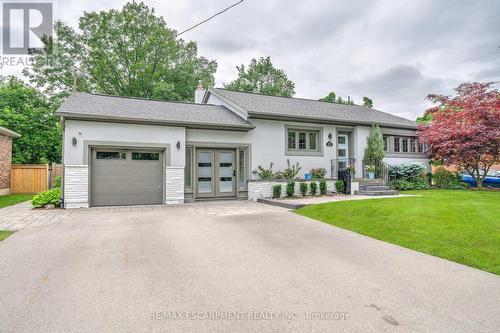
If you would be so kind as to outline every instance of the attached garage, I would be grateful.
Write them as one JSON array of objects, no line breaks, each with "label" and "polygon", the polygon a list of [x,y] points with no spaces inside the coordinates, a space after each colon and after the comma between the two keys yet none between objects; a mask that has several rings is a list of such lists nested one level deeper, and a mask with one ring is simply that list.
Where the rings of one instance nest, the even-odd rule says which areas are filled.
[{"label": "attached garage", "polygon": [[91,155],[90,182],[90,202],[91,206],[147,205],[164,203],[164,161],[164,152],[160,150],[147,149],[91,148]]}]

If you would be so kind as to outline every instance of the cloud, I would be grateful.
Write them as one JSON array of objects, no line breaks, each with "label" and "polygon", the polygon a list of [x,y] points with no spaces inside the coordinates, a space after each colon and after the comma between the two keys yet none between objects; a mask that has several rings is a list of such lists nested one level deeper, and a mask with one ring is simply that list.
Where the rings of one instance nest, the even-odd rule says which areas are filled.
[{"label": "cloud", "polygon": [[[362,0],[349,2],[337,0],[296,1],[278,0],[246,0],[241,4],[181,37],[196,41],[201,55],[219,62],[215,81],[219,86],[236,78],[236,65],[247,64],[252,57],[271,56],[274,64],[283,69],[296,84],[296,96],[317,99],[333,90],[344,97],[353,96],[360,103],[363,96],[371,96],[377,109],[413,119],[422,114],[428,104],[424,97],[430,93],[450,94],[459,83],[469,81],[500,81],[500,31],[499,26],[500,0],[469,1],[424,0],[416,1],[382,0]],[[236,1],[232,0],[179,1],[175,0],[144,0],[149,5],[155,8],[156,14],[163,17],[169,27],[181,31]],[[122,0],[94,1],[59,0],[56,4],[56,17],[75,27],[83,11],[102,10],[122,7]]]}]

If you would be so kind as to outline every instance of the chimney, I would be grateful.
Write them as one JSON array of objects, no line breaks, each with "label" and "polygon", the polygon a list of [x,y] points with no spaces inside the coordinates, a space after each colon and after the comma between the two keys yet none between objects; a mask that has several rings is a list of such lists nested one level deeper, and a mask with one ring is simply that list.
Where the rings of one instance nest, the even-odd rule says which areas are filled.
[{"label": "chimney", "polygon": [[201,80],[199,80],[198,83],[198,85],[195,91],[195,103],[200,104],[202,103],[204,95],[205,95],[205,90],[203,87]]}]

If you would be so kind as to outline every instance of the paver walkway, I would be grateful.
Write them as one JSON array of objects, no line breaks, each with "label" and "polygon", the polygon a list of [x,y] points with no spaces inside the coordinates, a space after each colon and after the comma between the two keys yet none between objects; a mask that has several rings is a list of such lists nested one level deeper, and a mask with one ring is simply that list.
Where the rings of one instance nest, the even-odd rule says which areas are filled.
[{"label": "paver walkway", "polygon": [[11,231],[35,228],[41,226],[59,222],[71,217],[84,216],[95,216],[106,215],[106,213],[129,212],[172,210],[182,207],[190,211],[204,215],[225,216],[271,212],[276,211],[276,208],[271,206],[239,201],[216,202],[212,201],[208,202],[192,203],[181,205],[173,205],[169,206],[161,205],[133,206],[101,207],[96,207],[85,209],[74,209],[70,210],[58,209],[49,210],[39,209],[33,209],[29,201],[0,209],[0,230],[11,230]]}]

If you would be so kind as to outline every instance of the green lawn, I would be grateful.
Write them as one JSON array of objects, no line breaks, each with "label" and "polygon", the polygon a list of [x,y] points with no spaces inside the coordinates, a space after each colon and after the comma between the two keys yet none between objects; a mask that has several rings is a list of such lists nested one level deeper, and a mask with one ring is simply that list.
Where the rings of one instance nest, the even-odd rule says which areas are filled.
[{"label": "green lawn", "polygon": [[12,231],[0,230],[0,241],[4,240],[5,239],[13,233]]},{"label": "green lawn", "polygon": [[[9,206],[19,203],[27,201],[32,199],[33,195],[31,194],[11,194],[7,195],[4,195],[0,196],[0,209]],[[14,232],[11,231],[1,230],[0,231],[0,241],[4,240],[5,239]]]},{"label": "green lawn", "polygon": [[429,190],[427,191],[409,191],[404,194],[418,194],[420,197],[408,197],[335,202],[309,206],[299,209],[296,213],[374,238],[477,268],[500,275],[500,192],[449,190]]},{"label": "green lawn", "polygon": [[4,195],[0,196],[0,208],[3,208],[9,206],[26,201],[31,200],[33,196],[32,194],[11,194],[7,195]]}]

